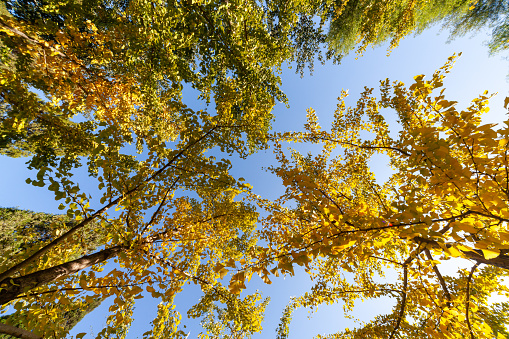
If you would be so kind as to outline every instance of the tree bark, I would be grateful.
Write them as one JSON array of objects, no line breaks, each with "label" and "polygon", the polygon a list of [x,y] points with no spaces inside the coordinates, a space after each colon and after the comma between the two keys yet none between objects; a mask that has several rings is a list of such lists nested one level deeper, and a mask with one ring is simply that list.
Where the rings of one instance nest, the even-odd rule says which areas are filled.
[{"label": "tree bark", "polygon": [[35,288],[44,284],[50,283],[62,277],[72,274],[89,267],[107,260],[118,255],[122,251],[126,248],[123,246],[116,246],[111,248],[102,250],[96,253],[82,257],[78,259],[20,277],[4,280],[1,285],[0,296],[0,305],[5,304],[17,298],[18,295],[25,293]]},{"label": "tree bark", "polygon": [[[28,258],[10,268],[7,271],[0,273],[0,287],[2,287],[4,282],[16,272],[25,267],[68,238],[69,238],[80,229],[88,224],[94,219],[124,198],[141,189],[143,185],[153,180],[167,169],[181,156],[189,149],[204,139],[215,131],[219,126],[216,125],[210,129],[196,140],[191,141],[174,156],[162,167],[140,183],[117,197],[117,198],[111,201],[106,205],[59,237],[55,239],[37,251]],[[3,23],[2,19],[0,19],[0,27],[2,27]]]},{"label": "tree bark", "polygon": [[[469,251],[461,251],[467,259],[473,260],[480,264],[490,265],[498,267],[504,269],[509,270],[509,255],[506,255],[507,250],[503,251],[498,257],[490,259],[486,259],[483,254],[481,250],[473,249]],[[412,240],[419,242],[421,242],[429,244],[431,248],[440,248],[439,244],[436,241],[420,237],[416,237]],[[452,246],[449,244],[445,244],[448,247]]]},{"label": "tree bark", "polygon": [[19,328],[14,326],[1,323],[0,324],[0,333],[8,334],[8,335],[23,339],[43,339],[42,337],[24,329]]},{"label": "tree bark", "polygon": [[475,261],[480,264],[492,265],[501,268],[508,270],[509,270],[509,257],[508,255],[500,254],[498,257],[490,259],[485,259],[483,254],[481,250],[474,250],[470,251],[462,251],[468,259],[474,260]]}]

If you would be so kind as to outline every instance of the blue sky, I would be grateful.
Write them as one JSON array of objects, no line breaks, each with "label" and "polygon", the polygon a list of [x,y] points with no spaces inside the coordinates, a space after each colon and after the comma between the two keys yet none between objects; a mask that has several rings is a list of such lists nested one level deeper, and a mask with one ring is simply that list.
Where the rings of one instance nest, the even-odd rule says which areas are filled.
[{"label": "blue sky", "polygon": [[[509,86],[506,77],[509,72],[509,62],[500,56],[489,57],[485,42],[488,36],[482,32],[472,38],[466,37],[446,43],[448,34],[435,27],[416,37],[408,37],[387,57],[386,45],[373,49],[369,48],[362,57],[356,58],[355,54],[346,57],[340,65],[329,63],[325,65],[316,64],[313,77],[308,73],[302,78],[291,69],[284,69],[282,77],[283,83],[282,89],[289,98],[290,109],[279,103],[275,109],[274,131],[300,130],[305,122],[306,109],[310,107],[315,109],[322,125],[326,127],[332,120],[338,97],[342,89],[348,89],[350,94],[346,104],[354,105],[364,86],[376,88],[382,79],[400,80],[409,85],[415,75],[422,74],[431,75],[437,68],[441,67],[453,53],[463,52],[444,84],[446,99],[459,101],[459,107],[467,106],[470,100],[487,90],[491,93],[499,92],[491,102],[491,111],[486,115],[484,122],[496,123],[507,119],[502,102],[509,93]],[[25,179],[36,175],[26,169],[25,160],[0,157],[0,165],[3,175],[0,181],[0,206],[21,208],[58,214],[58,204],[49,191],[26,184]],[[273,338],[282,312],[290,297],[300,295],[310,287],[310,282],[305,274],[297,272],[295,277],[275,278],[270,286],[265,285],[255,276],[251,282],[246,293],[251,293],[258,288],[267,296],[271,297],[263,327],[264,331],[254,338]],[[275,162],[270,149],[253,155],[246,160],[232,159],[233,166],[232,174],[237,177],[243,177],[252,185],[255,193],[267,198],[276,198],[283,190],[280,180],[261,169]],[[312,318],[308,320],[308,310],[302,309],[296,312],[291,325],[290,338],[309,338],[317,334],[332,333],[355,324],[350,320],[344,319],[341,307],[337,306],[320,306]],[[149,323],[155,316],[157,301],[147,297],[137,302],[134,317],[134,322],[128,338],[136,338],[149,329]],[[190,338],[195,338],[200,330],[193,321],[188,321],[185,314],[188,308],[199,300],[199,288],[192,286],[176,298],[176,305],[183,315],[182,322],[189,324]],[[105,313],[109,305],[106,301],[96,311],[88,315],[71,333],[92,332],[97,334],[105,324]],[[368,320],[393,304],[387,299],[360,305],[353,315],[363,320]],[[381,180],[389,174],[384,160],[372,164]],[[195,104],[193,94],[189,92],[189,100],[184,93],[184,99],[192,108]]]}]

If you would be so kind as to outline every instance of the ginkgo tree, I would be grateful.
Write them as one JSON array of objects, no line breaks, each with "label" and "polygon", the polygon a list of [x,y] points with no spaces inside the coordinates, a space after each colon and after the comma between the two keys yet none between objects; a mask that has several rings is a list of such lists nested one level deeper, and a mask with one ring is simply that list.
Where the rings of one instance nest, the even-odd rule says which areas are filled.
[{"label": "ginkgo tree", "polygon": [[[275,151],[279,164],[270,170],[281,178],[286,188],[285,194],[275,202],[253,197],[269,214],[263,221],[262,238],[270,245],[257,248],[251,261],[231,279],[231,288],[241,285],[243,278],[257,272],[268,284],[271,275],[294,274],[294,266],[303,266],[313,279],[314,285],[310,292],[293,299],[285,311],[278,332],[281,339],[288,336],[288,323],[295,308],[343,302],[346,314],[353,310],[356,300],[390,297],[394,300],[392,312],[363,323],[360,327],[325,336],[331,338],[504,338],[509,334],[504,325],[509,319],[509,303],[488,304],[488,298],[494,293],[508,294],[509,290],[503,282],[509,271],[509,209],[508,120],[500,126],[481,123],[482,114],[488,110],[489,95],[484,93],[463,110],[457,110],[455,102],[445,99],[444,77],[450,70],[455,57],[451,59],[428,80],[422,75],[416,76],[413,84],[407,88],[402,82],[382,81],[378,99],[372,89],[366,89],[355,107],[347,107],[344,101],[346,93],[341,95],[330,131],[322,130],[315,112],[310,108],[304,131],[274,134]],[[303,155],[294,149],[289,156],[282,146],[282,142],[299,142],[322,145],[319,155]],[[385,155],[394,173],[385,183],[377,182],[375,175],[377,163],[371,160],[374,155]],[[470,269],[460,269],[455,275],[443,270],[439,264],[453,258],[469,259],[472,263]],[[399,122],[392,133],[385,117],[395,113]],[[226,269],[220,263],[215,270]]]},{"label": "ginkgo tree", "polygon": [[[216,155],[237,153],[242,157],[266,145],[273,105],[286,99],[279,89],[280,80],[276,72],[288,54],[286,35],[275,36],[267,30],[263,9],[255,2],[233,1],[141,1],[87,1],[75,3],[64,1],[27,2],[7,1],[10,14],[0,16],[0,93],[1,153],[13,156],[31,156],[28,166],[38,173],[26,181],[35,186],[46,187],[55,195],[56,205],[75,221],[72,227],[57,223],[52,224],[49,240],[18,252],[0,265],[0,301],[2,312],[12,306],[16,312],[8,318],[21,327],[1,324],[0,331],[16,336],[62,338],[68,332],[55,321],[63,312],[100,298],[113,298],[106,327],[98,334],[99,338],[125,338],[131,321],[134,304],[144,290],[161,300],[157,316],[145,337],[181,337],[185,335],[178,326],[181,314],[173,309],[173,299],[187,281],[200,284],[205,296],[192,311],[192,316],[202,317],[220,310],[220,323],[229,331],[246,335],[260,330],[263,307],[258,294],[242,299],[221,286],[218,279],[224,275],[213,271],[215,261],[234,261],[248,256],[256,238],[253,232],[257,216],[254,207],[237,199],[249,186],[229,175],[231,164]],[[182,102],[183,86],[193,87],[205,102],[215,101],[206,110],[193,110]],[[103,236],[95,251],[75,257],[88,233],[100,231]],[[88,172],[88,184],[73,175],[81,168]]]}]

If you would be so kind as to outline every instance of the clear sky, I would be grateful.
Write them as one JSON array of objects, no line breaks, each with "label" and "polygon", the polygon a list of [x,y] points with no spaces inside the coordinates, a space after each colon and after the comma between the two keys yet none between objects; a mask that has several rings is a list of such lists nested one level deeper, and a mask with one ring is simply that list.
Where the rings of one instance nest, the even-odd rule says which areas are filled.
[{"label": "clear sky", "polygon": [[[453,53],[463,52],[449,76],[444,83],[446,99],[458,101],[460,107],[468,106],[469,101],[486,90],[499,93],[491,102],[491,111],[485,117],[485,122],[499,122],[507,119],[502,104],[504,98],[509,95],[509,85],[506,77],[509,72],[509,62],[500,56],[489,57],[485,42],[488,36],[479,34],[473,38],[462,38],[446,43],[448,34],[435,27],[416,37],[408,37],[387,57],[386,45],[373,49],[369,48],[362,57],[356,59],[354,54],[347,56],[339,66],[328,63],[324,65],[316,64],[313,77],[308,73],[302,78],[291,69],[283,70],[283,90],[289,98],[290,109],[279,103],[275,109],[274,131],[300,130],[305,122],[306,108],[315,108],[324,129],[331,121],[341,89],[348,89],[350,94],[346,104],[353,105],[364,87],[377,87],[380,80],[387,78],[410,84],[414,76],[420,74],[431,75],[437,68],[441,67]],[[25,160],[0,157],[0,166],[3,175],[0,180],[0,206],[21,208],[58,214],[57,203],[45,188],[37,188],[26,184],[25,179],[36,175],[26,169]],[[271,299],[266,315],[263,332],[254,338],[273,338],[282,312],[290,297],[300,295],[310,287],[309,279],[302,272],[294,277],[274,278],[272,286],[264,285],[258,277],[253,277],[246,292],[251,293],[258,288]],[[246,160],[232,159],[234,176],[243,177],[252,185],[255,193],[267,198],[276,198],[283,190],[280,180],[261,169],[275,162],[271,150],[266,150],[253,155]],[[344,319],[340,306],[323,306],[308,320],[308,310],[302,309],[296,312],[291,325],[290,338],[310,338],[317,334],[332,333],[355,324],[350,320]],[[134,314],[134,322],[128,338],[139,338],[149,327],[149,322],[155,317],[157,301],[147,297],[137,302]],[[177,297],[177,308],[183,315],[182,323],[189,324],[190,338],[195,338],[200,331],[196,323],[185,318],[187,309],[196,302],[200,294],[198,287],[190,285],[189,289]],[[88,315],[71,333],[87,332],[97,334],[105,324],[105,313],[109,305],[108,300],[95,311]],[[393,305],[389,299],[359,305],[353,315],[365,321]],[[372,165],[383,180],[388,174],[385,164],[382,160]],[[193,107],[193,94],[189,92],[186,103]]]}]

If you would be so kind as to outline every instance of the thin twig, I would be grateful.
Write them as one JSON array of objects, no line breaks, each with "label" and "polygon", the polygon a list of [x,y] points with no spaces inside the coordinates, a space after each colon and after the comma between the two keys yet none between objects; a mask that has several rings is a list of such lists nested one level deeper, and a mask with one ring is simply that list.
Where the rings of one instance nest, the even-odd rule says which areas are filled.
[{"label": "thin twig", "polygon": [[470,283],[472,279],[474,272],[476,269],[480,264],[481,263],[476,263],[472,268],[469,275],[467,280],[466,293],[466,301],[465,299],[466,306],[465,310],[466,316],[466,322],[468,326],[470,334],[471,339],[475,339],[475,338],[470,322],[469,314],[470,292]]},{"label": "thin twig", "polygon": [[400,326],[402,320],[404,316],[407,295],[408,277],[408,270],[407,266],[404,266],[404,267],[403,290],[400,310],[396,324],[389,338],[389,339],[393,339]]}]

